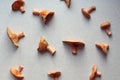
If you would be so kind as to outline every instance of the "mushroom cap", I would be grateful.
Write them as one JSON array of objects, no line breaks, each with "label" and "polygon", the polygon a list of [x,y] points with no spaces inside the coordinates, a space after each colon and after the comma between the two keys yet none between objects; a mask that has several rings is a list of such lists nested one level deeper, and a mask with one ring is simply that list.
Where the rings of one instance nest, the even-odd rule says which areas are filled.
[{"label": "mushroom cap", "polygon": [[83,8],[81,10],[84,16],[89,19],[91,17],[90,14],[87,9]]},{"label": "mushroom cap", "polygon": [[47,24],[53,16],[54,14],[55,13],[49,10],[40,10],[42,11],[38,11],[40,12],[40,16],[45,24]]},{"label": "mushroom cap", "polygon": [[44,37],[41,37],[38,49],[38,51],[42,52],[40,51],[46,51],[48,44],[48,43],[45,39]]},{"label": "mushroom cap", "polygon": [[100,24],[101,29],[105,29],[110,27],[110,22],[108,21],[106,21]]},{"label": "mushroom cap", "polygon": [[62,74],[61,73],[60,71],[55,71],[57,72],[50,72],[47,74],[51,77],[55,77],[53,78],[58,77]]},{"label": "mushroom cap", "polygon": [[18,70],[12,67],[11,69],[10,67],[10,71],[13,76],[19,79],[23,79],[24,77]]},{"label": "mushroom cap", "polygon": [[14,10],[15,11],[21,9],[19,8],[25,4],[23,0],[17,0],[13,2],[12,6],[12,10]]},{"label": "mushroom cap", "polygon": [[69,40],[64,40],[63,42],[68,44],[71,45],[84,47],[85,45],[85,43],[81,41]]},{"label": "mushroom cap", "polygon": [[13,33],[10,29],[11,28],[7,28],[7,32],[8,36],[15,46],[18,47],[18,39],[19,41],[17,34]]}]

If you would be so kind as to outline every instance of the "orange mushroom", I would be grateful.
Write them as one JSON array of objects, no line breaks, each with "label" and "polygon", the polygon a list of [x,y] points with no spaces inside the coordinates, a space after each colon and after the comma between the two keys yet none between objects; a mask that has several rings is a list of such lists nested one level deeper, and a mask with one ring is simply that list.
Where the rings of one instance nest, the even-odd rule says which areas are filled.
[{"label": "orange mushroom", "polygon": [[108,21],[106,21],[100,24],[101,29],[105,31],[108,36],[111,36],[112,34],[113,33],[109,30],[110,28],[110,22]]},{"label": "orange mushroom", "polygon": [[22,14],[23,13],[25,12],[25,11],[24,7],[23,7],[25,3],[23,0],[15,0],[12,5],[12,9],[13,11],[17,11],[20,10]]},{"label": "orange mushroom", "polygon": [[18,41],[19,43],[19,39],[23,38],[25,36],[23,32],[17,33],[12,32],[10,28],[7,28],[7,32],[8,36],[14,45],[17,47],[19,46]]},{"label": "orange mushroom", "polygon": [[51,47],[45,39],[46,38],[41,37],[40,40],[39,45],[37,49],[39,52],[49,51],[51,54],[52,55],[54,55],[56,51],[55,49]]},{"label": "orange mushroom", "polygon": [[58,78],[60,77],[61,73],[60,71],[55,71],[57,72],[49,72],[48,75],[53,78],[55,79],[53,80],[60,80]]},{"label": "orange mushroom", "polygon": [[10,71],[12,75],[18,79],[23,79],[24,78],[24,74],[23,76],[21,72],[22,71],[24,67],[21,65],[17,68],[19,69],[17,69],[13,67],[10,68]]},{"label": "orange mushroom", "polygon": [[95,77],[100,77],[101,76],[101,72],[97,71],[97,66],[94,64],[92,67],[92,71],[90,75],[89,80],[95,80]]},{"label": "orange mushroom", "polygon": [[54,12],[49,10],[42,10],[34,9],[33,11],[33,15],[36,15],[41,17],[43,22],[45,23],[43,24],[46,24],[50,21],[54,14]]},{"label": "orange mushroom", "polygon": [[70,40],[64,40],[63,43],[66,43],[72,47],[72,52],[75,56],[77,52],[77,47],[79,46],[80,47],[84,47],[85,45],[85,43],[80,41]]},{"label": "orange mushroom", "polygon": [[97,47],[102,50],[103,53],[106,54],[107,54],[109,47],[109,45],[105,43],[96,43],[96,47]]}]

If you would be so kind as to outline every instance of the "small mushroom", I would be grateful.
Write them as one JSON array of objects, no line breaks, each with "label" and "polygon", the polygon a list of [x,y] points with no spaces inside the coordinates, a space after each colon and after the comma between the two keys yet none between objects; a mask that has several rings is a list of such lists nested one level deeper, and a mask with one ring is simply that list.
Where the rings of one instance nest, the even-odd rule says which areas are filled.
[{"label": "small mushroom", "polygon": [[7,28],[7,32],[8,36],[12,42],[16,47],[20,46],[18,45],[19,39],[23,38],[25,36],[23,32],[17,33],[12,32],[10,28]]},{"label": "small mushroom", "polygon": [[54,14],[54,12],[49,10],[42,10],[34,9],[33,11],[33,15],[36,15],[41,17],[43,22],[45,23],[43,24],[47,24],[53,16]]},{"label": "small mushroom", "polygon": [[101,76],[101,72],[97,71],[97,66],[95,65],[92,66],[92,71],[90,75],[89,80],[95,80],[95,77],[100,77]]},{"label": "small mushroom", "polygon": [[96,43],[96,47],[97,47],[102,50],[103,53],[106,54],[107,54],[109,47],[109,45],[105,43]]},{"label": "small mushroom", "polygon": [[91,12],[97,9],[96,8],[95,6],[91,6],[90,8],[89,6],[89,9],[82,8],[81,10],[83,14],[86,18],[90,19],[91,16],[90,15]]},{"label": "small mushroom", "polygon": [[101,23],[100,28],[101,26],[101,29],[105,31],[108,36],[111,36],[112,34],[113,33],[109,30],[110,28],[110,22],[108,21],[104,21],[106,22]]},{"label": "small mushroom", "polygon": [[64,1],[66,4],[68,8],[70,8],[71,2],[71,0],[62,0],[60,1]]},{"label": "small mushroom", "polygon": [[45,39],[46,38],[41,37],[40,40],[39,45],[37,49],[39,52],[49,51],[51,54],[52,55],[54,55],[56,51],[55,49],[51,47]]},{"label": "small mushroom", "polygon": [[64,40],[63,43],[66,43],[72,47],[72,52],[75,56],[77,52],[77,47],[79,46],[80,47],[84,47],[85,45],[85,43],[80,41],[70,40]]},{"label": "small mushroom", "polygon": [[24,67],[21,65],[17,68],[19,69],[17,69],[13,67],[10,68],[10,71],[12,75],[18,79],[23,79],[24,78],[24,74],[23,76],[21,72],[22,71]]},{"label": "small mushroom", "polygon": [[25,12],[25,11],[24,7],[23,7],[25,3],[23,0],[15,0],[12,5],[12,9],[13,11],[17,11],[20,10],[22,14],[23,13]]},{"label": "small mushroom", "polygon": [[60,77],[61,73],[60,71],[55,71],[57,72],[49,72],[48,75],[53,78],[55,79],[53,80],[60,80],[58,78]]}]

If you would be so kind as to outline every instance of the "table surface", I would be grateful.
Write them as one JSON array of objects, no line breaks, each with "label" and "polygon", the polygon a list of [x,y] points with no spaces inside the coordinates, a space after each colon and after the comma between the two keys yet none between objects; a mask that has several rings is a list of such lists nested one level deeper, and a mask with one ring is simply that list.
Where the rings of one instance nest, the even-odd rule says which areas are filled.
[{"label": "table surface", "polygon": [[[101,78],[97,78],[96,80],[120,80],[120,61],[119,63],[120,57],[120,53],[119,55],[120,49],[119,50],[120,40],[120,32],[119,34],[120,28],[119,26],[120,22],[120,0],[72,0],[70,8],[67,8],[64,2],[59,0],[26,0],[25,3],[25,8],[26,12],[23,14],[18,11],[14,13],[11,9],[11,4],[12,4],[14,0],[2,0],[2,2],[0,2],[0,66],[0,79],[5,80],[15,80],[13,76],[9,73],[10,67],[18,67],[18,65],[24,65],[24,69],[22,72],[25,76],[24,80],[53,80],[46,74],[50,71],[53,71],[60,70],[62,73],[60,80],[89,80],[89,75],[92,69],[91,68],[93,64],[97,64],[98,70],[102,72],[102,74]],[[55,12],[54,16],[49,23],[50,24],[44,25],[43,23],[39,17],[33,15],[32,12],[33,9],[38,9],[42,10],[44,9],[51,10]],[[53,56],[50,55],[48,51],[42,54],[37,51],[38,44],[41,36],[44,36],[51,46],[53,46],[56,50],[56,54]],[[23,31],[25,33],[25,37],[19,41],[19,48],[15,48],[8,37],[6,31],[7,27],[11,28],[14,32],[19,32]],[[69,45],[61,43],[63,39],[64,40],[67,39],[80,40],[85,42],[85,45],[84,49],[78,49],[77,51],[77,55],[73,55],[71,52],[71,48]],[[112,31],[112,37],[108,37],[105,33],[105,32],[100,29],[100,24],[104,21],[109,21],[111,22],[111,26],[110,30]],[[100,42],[108,43],[110,47],[107,56],[103,55],[95,46],[95,43],[102,43]],[[91,13],[91,19],[89,20],[86,19],[81,12],[81,8],[87,8],[93,5],[97,6],[96,7],[96,11],[95,11]]]}]

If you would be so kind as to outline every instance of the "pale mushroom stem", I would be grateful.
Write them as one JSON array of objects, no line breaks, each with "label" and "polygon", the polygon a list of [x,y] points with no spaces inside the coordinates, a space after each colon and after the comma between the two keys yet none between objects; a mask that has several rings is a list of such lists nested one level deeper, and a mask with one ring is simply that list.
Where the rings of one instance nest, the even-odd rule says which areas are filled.
[{"label": "pale mushroom stem", "polygon": [[20,10],[23,14],[25,12],[25,8],[22,6],[21,5]]},{"label": "pale mushroom stem", "polygon": [[88,10],[89,14],[90,13],[96,9],[96,7],[95,6],[91,6]]},{"label": "pale mushroom stem", "polygon": [[110,35],[111,37],[112,33],[109,29],[105,29],[105,31],[109,37]]},{"label": "pale mushroom stem", "polygon": [[19,39],[23,38],[25,36],[23,32],[21,32],[17,34],[18,38]]},{"label": "pale mushroom stem", "polygon": [[24,67],[21,65],[18,67],[18,71],[21,72],[22,71]]},{"label": "pale mushroom stem", "polygon": [[72,52],[75,56],[77,52],[77,46],[76,48],[73,44],[72,46]]},{"label": "pale mushroom stem", "polygon": [[49,45],[48,44],[47,49],[53,56],[55,54],[56,50]]},{"label": "pale mushroom stem", "polygon": [[54,80],[59,80],[58,77],[55,77]]}]

